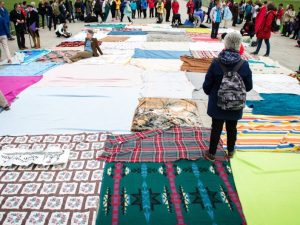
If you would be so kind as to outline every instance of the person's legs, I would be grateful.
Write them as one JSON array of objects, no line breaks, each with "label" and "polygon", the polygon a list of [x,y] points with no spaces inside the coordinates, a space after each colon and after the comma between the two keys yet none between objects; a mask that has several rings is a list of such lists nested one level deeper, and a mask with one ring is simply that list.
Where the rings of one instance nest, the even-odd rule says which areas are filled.
[{"label": "person's legs", "polygon": [[220,22],[216,23],[215,32],[215,37],[213,38],[217,38],[218,34],[219,27],[220,23],[218,23]]},{"label": "person's legs", "polygon": [[166,12],[166,22],[171,22],[169,21],[170,17],[170,9],[167,9]]},{"label": "person's legs", "polygon": [[252,53],[254,54],[258,54],[260,50],[262,43],[263,40],[261,39],[257,39],[257,47],[255,51],[255,52]]},{"label": "person's legs", "polygon": [[25,33],[26,32],[22,31],[20,33],[21,38],[20,36],[21,40],[21,44],[23,48],[26,48],[25,43]]},{"label": "person's legs", "polygon": [[83,52],[79,52],[77,53],[73,56],[69,58],[72,62],[74,62],[78,61],[82,59],[90,58],[94,55],[90,52],[86,51],[81,51]]},{"label": "person's legs", "polygon": [[0,42],[6,54],[6,56],[9,62],[10,60],[11,62],[11,56],[8,45],[8,40],[6,36],[4,35],[2,36],[0,36]]},{"label": "person's legs", "polygon": [[211,155],[215,155],[217,150],[217,145],[218,147],[219,142],[223,127],[225,121],[224,120],[220,120],[212,118],[212,127],[210,139],[210,143],[209,152]]},{"label": "person's legs", "polygon": [[269,39],[264,39],[266,46],[267,50],[265,56],[269,56],[270,52],[270,44]]},{"label": "person's legs", "polygon": [[227,140],[227,148],[228,152],[229,152],[233,153],[234,151],[236,141],[237,137],[237,130],[236,125],[237,127],[237,121],[227,120],[226,123]]},{"label": "person's legs", "polygon": [[22,49],[23,48],[21,40],[21,36],[19,31],[16,31],[17,44],[18,44],[19,49]]}]

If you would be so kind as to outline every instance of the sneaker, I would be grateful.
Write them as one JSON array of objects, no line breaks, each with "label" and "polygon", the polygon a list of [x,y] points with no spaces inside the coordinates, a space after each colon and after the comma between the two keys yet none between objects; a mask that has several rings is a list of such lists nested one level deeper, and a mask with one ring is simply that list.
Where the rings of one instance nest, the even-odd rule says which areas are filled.
[{"label": "sneaker", "polygon": [[234,157],[235,152],[233,151],[234,152],[229,152],[227,153],[227,157],[230,159]]},{"label": "sneaker", "polygon": [[205,152],[204,157],[203,155],[204,159],[205,159],[209,161],[214,162],[215,160],[215,156],[209,153],[210,152]]}]

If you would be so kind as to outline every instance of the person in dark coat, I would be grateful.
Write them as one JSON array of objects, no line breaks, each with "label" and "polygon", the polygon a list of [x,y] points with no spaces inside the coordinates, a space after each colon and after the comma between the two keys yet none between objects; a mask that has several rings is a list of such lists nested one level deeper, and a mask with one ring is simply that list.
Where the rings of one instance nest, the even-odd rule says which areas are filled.
[{"label": "person in dark coat", "polygon": [[239,12],[239,8],[238,3],[234,3],[232,7],[232,13],[233,17],[232,18],[233,21],[232,26],[236,26],[237,22],[238,22]]},{"label": "person in dark coat", "polygon": [[42,19],[42,27],[44,30],[45,25],[45,21],[46,11],[45,3],[41,0],[40,0],[38,6],[38,12]]},{"label": "person in dark coat", "polygon": [[267,12],[263,22],[259,28],[256,34],[257,38],[257,48],[252,54],[256,55],[259,53],[262,43],[263,39],[265,41],[267,49],[266,53],[264,56],[268,57],[270,53],[270,44],[269,40],[271,36],[272,28],[272,23],[274,19],[274,16],[276,19],[276,8],[273,3],[269,3],[267,7]]},{"label": "person in dark coat", "polygon": [[26,19],[24,15],[22,14],[20,5],[17,3],[15,3],[14,6],[14,11],[13,9],[10,13],[10,18],[13,23],[14,23],[16,34],[18,46],[20,50],[28,49],[27,48],[25,45],[25,39]]},{"label": "person in dark coat", "polygon": [[166,0],[165,2],[166,16],[166,22],[170,22],[170,18],[172,6],[172,1],[170,0]]},{"label": "person in dark coat", "polygon": [[247,61],[241,62],[241,58],[239,51],[242,39],[242,35],[236,32],[232,32],[227,34],[224,40],[225,45],[225,49],[219,54],[218,59],[213,61],[209,68],[204,81],[203,85],[203,89],[206,94],[209,95],[208,110],[208,114],[212,119],[212,129],[211,133],[210,142],[209,152],[205,153],[205,157],[207,160],[214,161],[217,148],[220,138],[224,123],[226,124],[228,157],[231,158],[234,154],[235,144],[237,136],[237,128],[236,128],[238,120],[242,118],[243,110],[223,110],[217,105],[218,97],[218,92],[220,88],[222,81],[224,73],[221,67],[221,64],[229,70],[227,71],[232,71],[238,64],[242,63],[237,71],[242,78],[244,82],[247,93],[252,89],[252,72]]}]

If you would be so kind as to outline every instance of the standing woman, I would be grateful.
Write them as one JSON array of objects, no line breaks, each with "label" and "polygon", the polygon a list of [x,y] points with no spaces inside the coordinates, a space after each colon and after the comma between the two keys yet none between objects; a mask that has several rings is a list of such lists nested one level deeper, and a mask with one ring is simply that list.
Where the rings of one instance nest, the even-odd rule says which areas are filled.
[{"label": "standing woman", "polygon": [[42,19],[42,27],[44,30],[45,23],[45,19],[46,11],[45,2],[44,4],[43,0],[40,0],[38,6],[38,12],[40,15]]},{"label": "standing woman", "polygon": [[188,17],[191,22],[193,21],[194,8],[194,4],[193,0],[189,0],[186,5],[187,9],[187,11]]},{"label": "standing woman", "polygon": [[45,7],[46,5],[46,10],[47,26],[49,30],[50,32],[52,28],[53,14],[53,10],[51,5],[53,4],[53,1],[49,1],[51,2],[46,2]]},{"label": "standing woman", "polygon": [[262,43],[263,39],[265,41],[267,49],[266,53],[264,56],[268,57],[270,53],[270,44],[269,40],[271,36],[272,28],[272,23],[274,19],[275,17],[276,19],[276,8],[273,3],[269,3],[267,6],[267,12],[264,21],[261,25],[256,34],[257,38],[257,42],[258,42],[256,51],[255,51],[252,53],[256,55],[259,53]]},{"label": "standing woman", "polygon": [[170,22],[170,18],[172,6],[172,1],[170,0],[166,0],[165,2],[166,16],[166,22]]},{"label": "standing woman", "polygon": [[137,0],[137,7],[138,17],[140,20],[142,12],[141,4],[141,0]]},{"label": "standing woman", "polygon": [[112,17],[112,21],[114,21],[116,18],[116,2],[117,1],[113,0],[111,4],[110,10],[111,10]]},{"label": "standing woman", "polygon": [[110,9],[110,5],[109,0],[104,0],[103,5],[103,21],[106,22],[109,15]]},{"label": "standing woman", "polygon": [[[226,124],[227,140],[227,151],[228,149],[227,157],[231,159],[234,155],[236,139],[237,139],[237,126],[238,120],[242,118],[244,101],[247,100],[235,96],[234,93],[238,96],[244,95],[251,90],[253,85],[252,78],[252,72],[247,61],[242,60],[239,51],[242,39],[242,35],[236,32],[231,32],[226,35],[224,40],[225,48],[211,64],[205,77],[205,80],[203,84],[203,89],[206,94],[209,95],[208,108],[207,114],[212,118],[212,128],[210,142],[209,152],[204,154],[204,158],[210,161],[214,161],[217,148],[223,128],[224,123]],[[222,91],[231,92],[225,102],[220,96],[222,92],[219,93],[223,79],[227,72],[233,72],[233,71],[237,72],[239,76],[231,81],[231,84],[234,85],[234,90],[229,90],[224,84]],[[233,108],[229,107],[235,103],[231,99],[238,100],[239,104]]]},{"label": "standing woman", "polygon": [[148,18],[147,17],[147,11],[148,5],[147,0],[141,0],[141,7],[143,14],[144,19]]},{"label": "standing woman", "polygon": [[241,0],[239,4],[239,24],[243,23],[244,18],[245,14],[245,1],[243,0]]},{"label": "standing woman", "polygon": [[40,43],[39,26],[39,15],[37,11],[32,5],[28,5],[27,8],[28,9],[27,16],[27,24],[28,30],[33,40],[34,45],[33,48],[35,48],[39,49],[40,47]]}]

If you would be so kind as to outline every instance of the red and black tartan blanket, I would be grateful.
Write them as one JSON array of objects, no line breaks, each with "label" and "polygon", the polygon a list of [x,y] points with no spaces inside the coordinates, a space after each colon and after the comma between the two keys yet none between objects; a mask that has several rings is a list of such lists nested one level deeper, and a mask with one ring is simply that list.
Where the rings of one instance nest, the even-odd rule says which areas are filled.
[{"label": "red and black tartan blanket", "polygon": [[[209,149],[210,129],[197,127],[175,127],[168,130],[163,130],[159,129],[155,130],[138,132],[133,134],[123,135],[109,135],[106,141],[102,152],[98,159],[110,162],[164,162],[175,161],[181,159],[195,160],[203,157],[203,153]],[[218,160],[225,160],[225,153],[223,149],[221,141],[220,141],[216,157]]]}]

